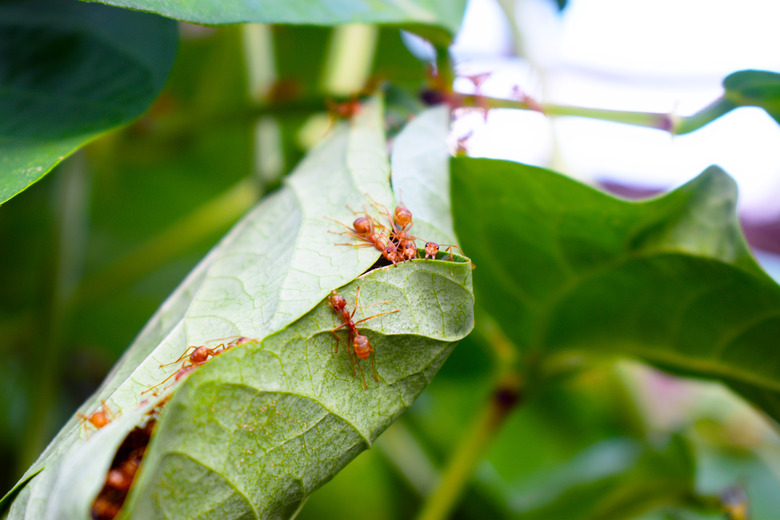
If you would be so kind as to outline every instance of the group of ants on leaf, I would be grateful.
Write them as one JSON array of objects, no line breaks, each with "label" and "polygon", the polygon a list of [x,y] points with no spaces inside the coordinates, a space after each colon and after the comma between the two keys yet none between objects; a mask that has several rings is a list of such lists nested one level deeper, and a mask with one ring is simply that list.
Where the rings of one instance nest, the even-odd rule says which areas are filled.
[{"label": "group of ants on leaf", "polygon": [[[395,207],[392,216],[387,208],[369,197],[372,206],[390,222],[386,228],[364,208],[363,215],[355,219],[351,227],[327,217],[347,230],[333,233],[346,234],[360,242],[335,244],[355,247],[372,246],[381,252],[383,258],[393,265],[420,257],[416,241],[420,239],[411,235],[409,231],[413,224],[411,211],[403,205]],[[104,485],[93,503],[91,513],[94,520],[111,520],[117,516],[126,498],[150,440],[160,409],[168,401],[169,395],[150,411],[145,425],[137,427],[130,432],[118,449],[106,477]],[[358,325],[368,320],[400,311],[399,309],[383,312],[355,321],[353,320],[357,309],[393,303],[387,300],[364,307],[359,306],[359,286],[356,290],[354,307],[350,312],[346,299],[334,290],[328,297],[328,304],[342,323],[329,331],[337,341],[334,353],[338,353],[340,340],[337,330],[346,328],[350,346],[347,350],[352,364],[353,377],[359,370],[364,390],[368,388],[360,361],[370,359],[375,380],[379,381],[374,359],[374,349],[366,336],[360,333]],[[217,356],[233,348],[258,341],[242,335],[208,341],[204,345],[188,347],[178,359],[159,367],[182,363],[180,368],[160,383],[145,391],[156,395],[158,388],[173,378],[173,382],[165,390]],[[88,422],[98,430],[114,420],[114,414],[103,401],[101,408],[88,416],[80,415],[85,428]],[[440,248],[438,243],[426,242],[424,259],[436,259]],[[452,260],[452,248],[460,248],[456,245],[446,245],[450,260]],[[215,347],[206,346],[217,341],[224,341]]]}]

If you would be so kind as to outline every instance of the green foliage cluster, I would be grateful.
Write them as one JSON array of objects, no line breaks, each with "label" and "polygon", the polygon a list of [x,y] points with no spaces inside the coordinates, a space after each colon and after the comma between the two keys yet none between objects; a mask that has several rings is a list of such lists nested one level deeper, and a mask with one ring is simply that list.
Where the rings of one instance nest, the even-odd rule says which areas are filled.
[{"label": "green foliage cluster", "polygon": [[[774,420],[779,419],[780,361],[773,344],[780,335],[780,288],[754,261],[738,228],[735,183],[717,166],[663,197],[638,203],[619,200],[549,170],[501,161],[449,156],[447,144],[452,104],[529,109],[525,102],[455,95],[449,89],[452,72],[446,50],[464,15],[464,0],[234,2],[126,0],[92,3],[12,0],[0,3],[0,200],[6,201],[0,232],[7,254],[0,256],[0,329],[6,361],[0,369],[5,401],[0,418],[0,458],[10,470],[2,482],[11,490],[0,502],[3,518],[88,518],[119,445],[153,408],[163,410],[120,517],[127,518],[279,518],[366,517],[577,519],[741,518],[745,487],[754,518],[771,518],[778,505],[768,452],[778,448],[773,426],[725,389],[672,379],[648,367],[723,384]],[[542,105],[549,116],[578,115],[690,133],[738,106],[759,106],[780,122],[780,74],[741,70],[724,79],[724,96],[687,118]],[[369,199],[391,208],[401,202],[412,210],[416,237],[462,247],[462,252],[378,267],[379,250],[333,245],[354,239],[337,233]],[[366,361],[367,390],[353,370],[343,332],[339,353],[331,329],[340,325],[326,299],[335,289],[357,306],[356,320],[394,309],[359,326],[376,350],[377,380]],[[155,394],[146,392],[177,369],[161,366],[178,358],[187,346],[236,335],[253,338]],[[436,47],[436,81],[402,44],[399,28],[421,35]],[[372,76],[382,86],[360,94],[360,110],[343,122],[326,113],[327,101],[350,99]],[[107,426],[89,435],[73,408],[86,397],[78,412],[88,416],[104,401],[121,415]],[[425,108],[418,93],[424,89],[446,103]],[[690,418],[661,421],[666,409],[690,411]],[[129,342],[129,346],[96,393],[93,388]],[[361,67],[354,51],[363,45],[372,51]],[[173,19],[211,25],[244,24],[217,28],[177,24]],[[38,459],[34,460],[60,423],[66,423]],[[696,403],[664,407],[684,395]],[[27,190],[56,166],[56,174]]]}]

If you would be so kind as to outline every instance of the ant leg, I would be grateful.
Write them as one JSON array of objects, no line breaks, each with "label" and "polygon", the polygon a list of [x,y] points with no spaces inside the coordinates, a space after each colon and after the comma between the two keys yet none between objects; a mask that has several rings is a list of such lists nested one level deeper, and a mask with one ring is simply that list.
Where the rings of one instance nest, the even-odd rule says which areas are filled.
[{"label": "ant leg", "polygon": [[88,434],[88,429],[87,425],[88,421],[88,417],[80,413],[76,414],[81,422],[81,428],[85,436],[85,438]]},{"label": "ant leg", "polygon": [[206,344],[215,342],[219,341],[223,341],[228,340],[235,338],[239,338],[240,340],[241,336],[239,335],[234,335],[232,336],[231,336],[220,338],[210,340],[206,342]]},{"label": "ant leg", "polygon": [[354,325],[364,322],[370,319],[393,313],[400,312],[400,309],[396,309],[394,310],[381,313],[365,318],[362,319],[356,322],[354,322]]},{"label": "ant leg", "polygon": [[376,211],[385,215],[388,220],[393,231],[397,233],[396,225],[394,220],[389,211],[387,207],[381,204],[376,201],[368,194],[365,195],[369,200]]},{"label": "ant leg", "polygon": [[[361,212],[359,211],[354,210],[349,204],[345,204],[345,207],[349,210],[355,215],[361,214]],[[365,205],[364,204],[364,209],[363,213],[365,213],[367,217],[368,216]]]},{"label": "ant leg", "polygon": [[[368,243],[353,244],[351,243],[337,243],[333,245],[339,245],[355,247],[374,247],[374,244]],[[358,238],[361,240],[366,240],[360,237],[356,237],[354,238]]]},{"label": "ant leg", "polygon": [[189,346],[185,351],[179,358],[172,362],[166,364],[162,364],[158,366],[161,368],[175,364],[179,363],[181,361],[185,360],[188,355],[190,351],[198,348],[198,346]]},{"label": "ant leg", "polygon": [[359,298],[360,286],[356,286],[355,298],[355,302],[353,310],[351,314],[350,315],[350,319],[352,319],[357,311],[358,308],[360,308],[359,302]]},{"label": "ant leg", "polygon": [[359,362],[352,346],[353,342],[353,335],[351,330],[349,330],[348,335],[348,343],[349,345],[347,349],[351,364],[353,378],[356,374],[355,366],[356,364],[360,368]]},{"label": "ant leg", "polygon": [[231,341],[224,350],[225,350],[240,346],[253,342],[257,342],[257,339],[250,338],[242,336],[237,336],[235,340]]},{"label": "ant leg", "polygon": [[357,366],[360,372],[361,377],[363,384],[364,390],[368,390],[368,386],[366,382],[364,372],[360,363],[356,359],[355,363]]},{"label": "ant leg", "polygon": [[357,307],[355,308],[358,309],[358,308],[361,310],[373,307],[380,305],[387,304],[392,304],[392,301],[388,300],[385,301],[377,302],[368,305]]},{"label": "ant leg", "polygon": [[340,340],[339,336],[335,333],[335,329],[331,330],[330,331],[330,332],[334,337],[336,340],[336,348],[335,346],[334,354],[337,354],[338,352],[340,341]]},{"label": "ant leg", "polygon": [[105,401],[106,400],[101,400],[101,410],[106,418],[107,418],[109,422],[110,422],[114,420],[118,417],[118,413],[114,413],[108,406]]},{"label": "ant leg", "polygon": [[448,245],[447,250],[448,251],[450,255],[449,260],[452,261],[453,257],[452,248],[456,248],[460,252],[461,256],[464,256],[462,249],[457,245],[452,244],[454,245]]},{"label": "ant leg", "polygon": [[142,392],[142,395],[148,392],[152,391],[161,386],[176,375],[179,371],[177,369],[177,371],[173,373],[166,378],[155,386],[151,387],[146,390]]}]

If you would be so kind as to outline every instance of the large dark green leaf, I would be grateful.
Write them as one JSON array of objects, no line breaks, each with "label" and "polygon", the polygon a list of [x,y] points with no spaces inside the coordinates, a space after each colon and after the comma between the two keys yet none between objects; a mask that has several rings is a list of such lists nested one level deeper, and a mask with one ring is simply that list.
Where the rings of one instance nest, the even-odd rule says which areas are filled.
[{"label": "large dark green leaf", "polygon": [[226,2],[214,0],[182,0],[161,2],[157,0],[103,0],[108,4],[153,12],[181,20],[206,24],[221,24],[251,22],[279,24],[312,25],[340,25],[350,23],[366,23],[402,26],[419,33],[440,45],[446,46],[459,28],[465,8],[465,0],[341,0],[337,2],[325,0],[295,0],[260,2],[245,0]]},{"label": "large dark green leaf", "polygon": [[[522,351],[526,362],[541,356],[545,368],[566,366],[584,355],[632,355],[677,372],[718,379],[742,388],[774,396],[780,391],[780,356],[774,346],[780,333],[780,287],[757,266],[747,249],[735,216],[736,190],[731,178],[714,166],[692,181],[660,199],[637,203],[622,201],[549,171],[510,162],[456,158],[453,168],[453,204],[459,237],[478,267],[476,293],[481,303]],[[765,408],[777,418],[777,408]]]},{"label": "large dark green leaf", "polygon": [[[471,270],[467,262],[417,261],[375,270],[340,291],[352,302],[359,285],[362,305],[391,300],[375,311],[396,309],[400,311],[368,322],[361,328],[377,350],[377,369],[381,382],[374,382],[368,365],[369,390],[352,374],[345,344],[337,355],[331,329],[339,323],[323,297],[365,271],[378,257],[376,249],[335,246],[334,241],[347,239],[327,233],[337,226],[323,217],[328,215],[348,223],[354,216],[342,203],[360,207],[368,195],[392,207],[388,162],[380,115],[382,105],[375,100],[310,154],[284,185],[245,217],[197,267],[150,321],[100,390],[80,411],[90,413],[101,398],[125,414],[85,444],[77,418],[71,420],[18,485],[19,494],[11,506],[10,518],[84,518],[99,485],[96,475],[104,474],[118,443],[136,421],[141,393],[176,368],[162,369],[159,364],[177,359],[186,346],[237,333],[260,340],[222,355],[180,386],[161,421],[128,510],[138,519],[170,514],[192,517],[195,511],[217,510],[231,517],[288,515],[311,492],[375,439],[429,382],[456,342],[472,328]],[[415,121],[436,120],[444,130],[448,123],[441,110],[432,110]],[[207,494],[189,484],[200,477],[214,483]],[[170,496],[159,495],[173,488],[179,490]]]},{"label": "large dark green leaf", "polygon": [[780,124],[780,73],[757,70],[743,70],[731,74],[723,80],[724,94],[714,102],[697,113],[683,119],[675,129],[676,133],[681,134],[693,131],[703,126],[736,108],[751,106],[762,108],[776,121]]},{"label": "large dark green leaf", "polygon": [[26,0],[0,3],[0,105],[3,109],[0,125],[0,204],[39,179],[66,156],[99,134],[139,116],[155,98],[163,85],[176,53],[176,24],[158,16],[71,1]]}]

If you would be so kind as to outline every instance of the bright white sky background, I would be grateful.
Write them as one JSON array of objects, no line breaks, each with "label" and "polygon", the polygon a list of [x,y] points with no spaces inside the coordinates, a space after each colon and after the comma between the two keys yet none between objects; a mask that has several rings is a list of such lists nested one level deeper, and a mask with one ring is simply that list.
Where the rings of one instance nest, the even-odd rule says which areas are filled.
[{"label": "bright white sky background", "polygon": [[[517,0],[517,21],[530,62],[512,57],[511,28],[495,0],[471,0],[463,29],[453,49],[461,74],[493,72],[481,89],[487,94],[510,98],[513,84],[540,101],[611,109],[664,112],[687,116],[708,104],[721,94],[721,80],[731,72],[751,68],[780,71],[780,0],[572,0],[561,17],[550,0]],[[492,110],[486,125],[475,113],[461,123],[474,130],[468,144],[470,155],[512,159],[553,168],[587,181],[610,180],[642,187],[669,188],[689,180],[711,164],[718,164],[738,181],[743,215],[760,220],[780,217],[780,127],[760,109],[748,108],[734,111],[691,135],[673,137],[661,131],[578,118],[559,118],[552,122],[540,114],[505,110]],[[455,86],[469,92],[474,86],[462,79]]]}]

